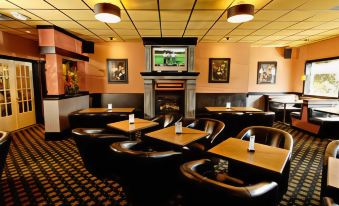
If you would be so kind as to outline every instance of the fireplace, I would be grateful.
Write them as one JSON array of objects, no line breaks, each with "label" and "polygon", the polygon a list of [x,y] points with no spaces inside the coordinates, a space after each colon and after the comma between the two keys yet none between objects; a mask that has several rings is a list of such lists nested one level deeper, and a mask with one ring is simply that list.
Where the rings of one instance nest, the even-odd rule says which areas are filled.
[{"label": "fireplace", "polygon": [[[199,72],[194,72],[194,50],[197,42],[197,38],[170,38],[172,37],[154,38],[150,37],[148,38],[143,38],[145,49],[145,54],[146,66],[145,71],[140,73],[144,81],[144,112],[145,118],[153,118],[156,114],[177,113],[181,113],[187,118],[195,118],[196,102],[196,79],[198,78]],[[160,71],[153,67],[152,48],[161,46],[170,47],[186,47],[186,62],[187,66],[183,71],[179,69],[175,70],[167,71],[162,70]]]},{"label": "fireplace", "polygon": [[184,91],[156,91],[155,98],[155,113],[156,115],[163,114],[174,114],[178,113],[183,114],[185,110],[184,109]]}]

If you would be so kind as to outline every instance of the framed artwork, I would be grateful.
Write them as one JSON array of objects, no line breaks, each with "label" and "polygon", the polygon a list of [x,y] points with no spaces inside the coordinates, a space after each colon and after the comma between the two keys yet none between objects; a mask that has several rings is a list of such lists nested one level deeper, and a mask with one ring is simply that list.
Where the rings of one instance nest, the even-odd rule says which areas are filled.
[{"label": "framed artwork", "polygon": [[273,61],[264,61],[262,62],[258,62],[257,75],[257,84],[274,84],[276,83],[277,67],[277,62]]},{"label": "framed artwork", "polygon": [[211,83],[229,83],[230,67],[230,63],[231,59],[229,58],[209,58],[209,77],[208,82]]},{"label": "framed artwork", "polygon": [[128,83],[128,59],[107,59],[107,67],[108,83]]}]

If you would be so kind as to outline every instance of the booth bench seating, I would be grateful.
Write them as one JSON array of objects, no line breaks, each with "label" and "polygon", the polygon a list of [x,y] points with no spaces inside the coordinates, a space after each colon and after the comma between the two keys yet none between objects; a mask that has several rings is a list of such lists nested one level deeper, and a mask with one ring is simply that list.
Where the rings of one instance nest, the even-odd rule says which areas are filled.
[{"label": "booth bench seating", "polygon": [[[265,95],[266,105],[266,110],[269,111],[275,112],[275,120],[283,121],[284,109],[284,105],[280,103],[272,102],[270,104],[270,101],[274,101],[293,102],[299,99],[299,96],[295,94],[286,94],[284,95]],[[300,112],[301,108],[300,109],[300,105],[288,104],[286,104],[286,122],[290,122],[290,119],[287,117],[289,117],[291,112]]]},{"label": "booth bench seating", "polygon": [[339,126],[339,115],[331,115],[323,112],[319,112],[315,111],[315,108],[332,107],[338,104],[338,100],[332,99],[305,99],[303,103],[301,112],[291,112],[290,117],[291,115],[291,124],[292,126],[317,135],[324,137],[334,137],[338,136],[336,131]]}]

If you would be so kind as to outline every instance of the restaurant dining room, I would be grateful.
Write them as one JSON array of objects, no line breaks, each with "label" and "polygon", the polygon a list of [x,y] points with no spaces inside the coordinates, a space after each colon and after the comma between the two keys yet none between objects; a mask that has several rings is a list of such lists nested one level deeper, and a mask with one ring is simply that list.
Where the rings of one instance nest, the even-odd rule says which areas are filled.
[{"label": "restaurant dining room", "polygon": [[0,0],[0,206],[31,205],[195,206],[339,206],[339,0],[35,0]]}]

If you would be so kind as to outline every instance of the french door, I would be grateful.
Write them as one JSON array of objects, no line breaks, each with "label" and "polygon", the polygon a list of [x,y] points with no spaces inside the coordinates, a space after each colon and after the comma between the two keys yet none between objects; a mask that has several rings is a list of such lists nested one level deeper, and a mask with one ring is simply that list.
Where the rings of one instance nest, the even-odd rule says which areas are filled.
[{"label": "french door", "polygon": [[30,125],[35,124],[34,97],[33,89],[32,72],[32,63],[19,61],[7,60],[0,59],[0,130],[7,131],[11,131],[25,127]]}]

